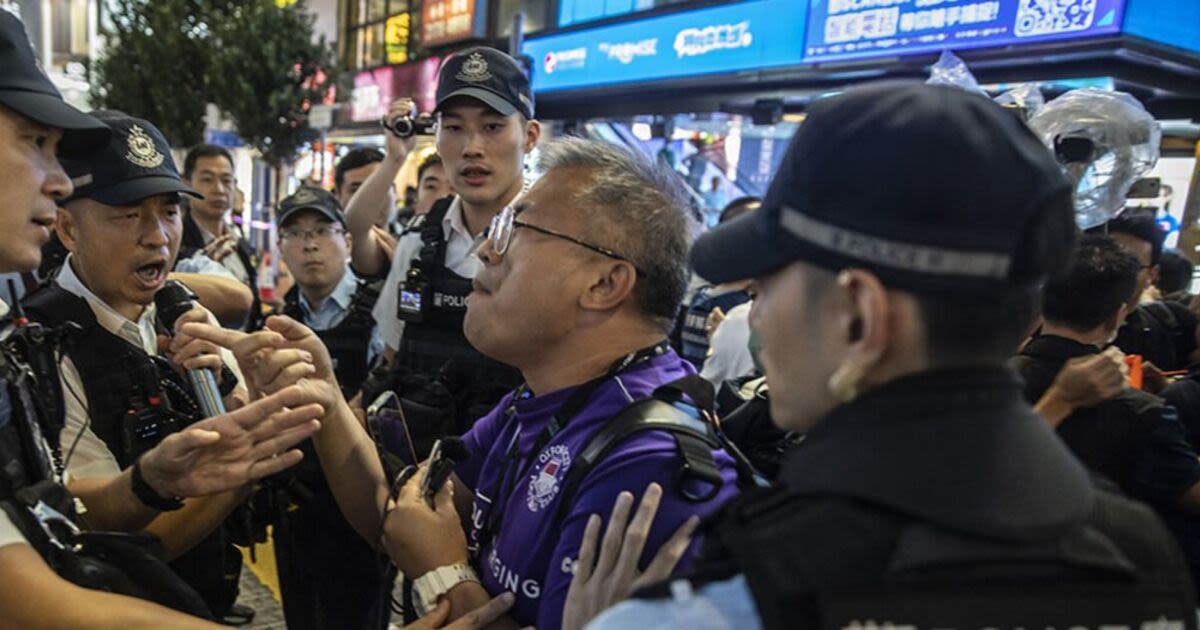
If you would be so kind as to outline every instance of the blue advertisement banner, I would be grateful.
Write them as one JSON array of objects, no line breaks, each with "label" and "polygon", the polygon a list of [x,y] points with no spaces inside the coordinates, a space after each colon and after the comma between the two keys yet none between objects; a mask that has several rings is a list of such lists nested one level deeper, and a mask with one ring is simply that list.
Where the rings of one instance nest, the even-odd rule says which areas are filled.
[{"label": "blue advertisement banner", "polygon": [[990,46],[1019,45],[1042,41],[1086,37],[1119,32],[1125,0],[810,0],[810,7],[805,62],[821,62]]},{"label": "blue advertisement banner", "polygon": [[534,60],[533,87],[539,92],[717,73],[734,72],[797,64],[803,60],[806,6],[799,0],[756,0],[674,14],[577,32],[529,39],[522,50]]}]

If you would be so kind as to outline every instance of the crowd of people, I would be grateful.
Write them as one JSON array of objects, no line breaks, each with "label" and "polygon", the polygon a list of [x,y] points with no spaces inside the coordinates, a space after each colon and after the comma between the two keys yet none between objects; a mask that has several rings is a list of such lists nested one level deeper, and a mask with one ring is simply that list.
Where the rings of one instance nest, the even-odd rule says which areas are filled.
[{"label": "crowd of people", "polygon": [[581,138],[544,139],[529,82],[518,61],[493,48],[470,48],[445,60],[437,81],[435,154],[420,162],[408,217],[397,213],[396,177],[416,144],[391,122],[412,115],[411,100],[392,104],[385,150],[353,149],[337,164],[333,191],[303,185],[276,204],[277,249],[292,278],[278,305],[261,305],[253,247],[228,216],[238,197],[233,157],[216,145],[191,147],[179,171],[155,122],[112,110],[83,113],[67,105],[38,68],[21,23],[0,10],[0,268],[28,282],[11,293],[0,357],[0,626],[19,628],[200,628],[247,623],[255,612],[237,603],[241,552],[271,526],[288,629],[479,628],[842,628],[1197,627],[1196,582],[1200,565],[1200,321],[1190,307],[1191,263],[1165,248],[1154,215],[1131,210],[1084,234],[1075,227],[1071,177],[1018,115],[959,87],[893,83],[863,85],[813,103],[764,197],[730,200],[716,227],[703,233],[679,174],[633,149]]}]

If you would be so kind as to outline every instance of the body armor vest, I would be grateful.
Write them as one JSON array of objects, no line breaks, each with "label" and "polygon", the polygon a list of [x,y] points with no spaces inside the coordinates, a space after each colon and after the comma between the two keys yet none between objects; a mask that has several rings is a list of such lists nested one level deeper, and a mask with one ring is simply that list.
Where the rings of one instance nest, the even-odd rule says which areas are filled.
[{"label": "body armor vest", "polygon": [[[347,400],[352,399],[358,392],[370,369],[369,358],[369,345],[375,324],[372,310],[379,296],[379,287],[377,283],[370,283],[360,280],[344,317],[335,327],[324,330],[314,330],[329,352],[333,361],[336,377]],[[306,321],[300,302],[299,287],[294,287],[284,296],[283,314],[301,322]]]},{"label": "body armor vest", "polygon": [[456,399],[460,432],[466,430],[473,421],[485,413],[508,392],[520,385],[522,378],[517,370],[483,355],[470,345],[463,332],[467,298],[472,290],[472,279],[463,277],[448,269],[445,264],[447,244],[441,224],[454,198],[447,198],[438,202],[428,214],[421,228],[422,247],[419,257],[412,262],[430,288],[427,304],[423,299],[421,321],[406,323],[396,356],[396,365],[402,370],[432,376],[443,374],[452,393]]}]

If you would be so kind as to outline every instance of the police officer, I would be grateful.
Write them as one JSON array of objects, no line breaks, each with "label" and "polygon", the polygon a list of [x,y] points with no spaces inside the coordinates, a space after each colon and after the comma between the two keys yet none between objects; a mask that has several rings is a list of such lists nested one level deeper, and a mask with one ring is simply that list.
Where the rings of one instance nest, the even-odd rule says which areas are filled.
[{"label": "police officer", "polygon": [[[37,414],[28,382],[11,378],[29,358],[14,355],[6,322],[2,355],[4,381],[0,383],[0,457],[3,463],[0,491],[0,594],[0,616],[8,627],[216,628],[220,627],[139,599],[77,586],[56,574],[63,566],[48,564],[62,558],[50,540],[27,500],[43,501],[42,517],[51,517],[48,506],[70,519],[75,504],[61,488],[55,457],[58,443],[55,427],[62,420]],[[0,272],[31,272],[39,263],[41,246],[47,241],[57,203],[71,194],[72,184],[56,160],[56,153],[81,158],[107,141],[110,131],[100,122],[66,105],[53,85],[38,69],[22,24],[8,12],[0,11],[0,232]],[[88,512],[88,524],[94,528],[137,530],[160,513],[143,502],[178,496],[196,496],[223,491],[296,463],[298,452],[280,452],[315,431],[314,414],[297,388],[283,395],[266,399],[169,437],[97,491],[97,500]],[[284,406],[297,407],[297,414],[270,416]],[[57,375],[38,373],[42,381],[55,383]]]},{"label": "police officer", "polygon": [[[680,354],[698,370],[702,369],[709,354],[710,340],[715,328],[710,316],[718,310],[722,316],[729,313],[732,309],[749,301],[751,297],[746,290],[748,283],[744,281],[719,285],[706,284],[699,287],[688,304],[685,310],[681,312],[682,320],[680,334]],[[756,197],[743,197],[732,202],[722,210],[718,225],[751,211],[761,205],[761,200]]]},{"label": "police officer", "polygon": [[983,97],[945,86],[879,83],[816,102],[795,137],[759,212],[702,235],[691,255],[699,274],[716,283],[754,277],[757,291],[751,323],[762,336],[761,360],[772,386],[771,415],[779,426],[808,434],[782,465],[779,487],[737,499],[706,530],[706,551],[693,579],[658,591],[661,598],[628,602],[597,618],[592,628],[660,627],[702,620],[705,627],[865,627],[870,619],[900,627],[1138,626],[1161,618],[1178,627],[1196,627],[1196,614],[1188,577],[1168,533],[1147,508],[1094,488],[1082,466],[1023,399],[1019,381],[1003,365],[1032,321],[1039,281],[1064,265],[1074,230],[1069,185],[1052,157],[1018,119]]},{"label": "police officer", "polygon": [[[478,353],[463,336],[463,320],[472,281],[482,264],[472,253],[478,236],[486,230],[493,217],[514,200],[524,188],[523,160],[540,138],[540,124],[533,119],[534,106],[528,78],[514,59],[493,48],[473,48],[454,55],[441,67],[437,91],[437,149],[455,194],[434,204],[421,229],[400,239],[374,315],[397,371],[433,376],[445,370],[455,384],[456,430],[460,432],[521,380],[515,371]],[[353,238],[352,260],[355,271],[369,275],[378,274],[385,268],[386,257],[378,243],[369,237],[370,227],[387,219],[390,186],[412,143],[389,135],[387,158],[351,200],[346,215]],[[402,102],[393,107],[392,117],[411,113],[411,103]]]},{"label": "police officer", "polygon": [[[317,629],[385,628],[388,619],[391,581],[387,576],[386,563],[347,523],[335,501],[310,442],[304,442],[305,462],[272,481],[277,488],[274,544],[285,616],[290,630]],[[381,345],[371,313],[378,295],[378,285],[360,281],[348,269],[350,238],[345,232],[345,220],[338,200],[326,190],[305,187],[281,201],[278,215],[280,255],[295,278],[295,285],[284,297],[283,313],[313,328],[333,358],[337,377],[346,397],[353,399]]]},{"label": "police officer", "polygon": [[[22,300],[31,319],[53,327],[71,323],[82,327],[77,339],[66,351],[61,378],[67,395],[62,443],[70,445],[64,464],[71,475],[70,490],[88,503],[97,484],[116,475],[168,434],[203,418],[194,391],[182,374],[185,369],[213,369],[227,408],[236,408],[246,400],[246,390],[238,385],[233,358],[210,344],[181,335],[166,345],[156,325],[155,295],[164,286],[178,251],[182,227],[181,196],[198,194],[182,182],[174,166],[166,140],[151,123],[116,112],[97,112],[95,116],[114,130],[109,144],[85,160],[64,160],[63,167],[78,185],[59,211],[56,228],[70,254],[54,280]],[[159,538],[177,573],[200,593],[218,619],[229,613],[236,597],[242,556],[228,541],[221,523],[246,495],[249,488],[180,503],[167,500],[155,506],[166,512],[147,525],[146,530]],[[180,321],[217,321],[197,305]]]}]

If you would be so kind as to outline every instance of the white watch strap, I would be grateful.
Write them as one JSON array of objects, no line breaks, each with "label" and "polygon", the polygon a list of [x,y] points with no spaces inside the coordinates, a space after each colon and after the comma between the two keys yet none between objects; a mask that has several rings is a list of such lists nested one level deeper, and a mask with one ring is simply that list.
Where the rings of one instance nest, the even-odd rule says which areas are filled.
[{"label": "white watch strap", "polygon": [[413,581],[414,603],[418,616],[424,617],[436,607],[437,599],[459,584],[467,581],[480,582],[478,576],[470,565],[462,563],[444,566],[429,572]]}]

